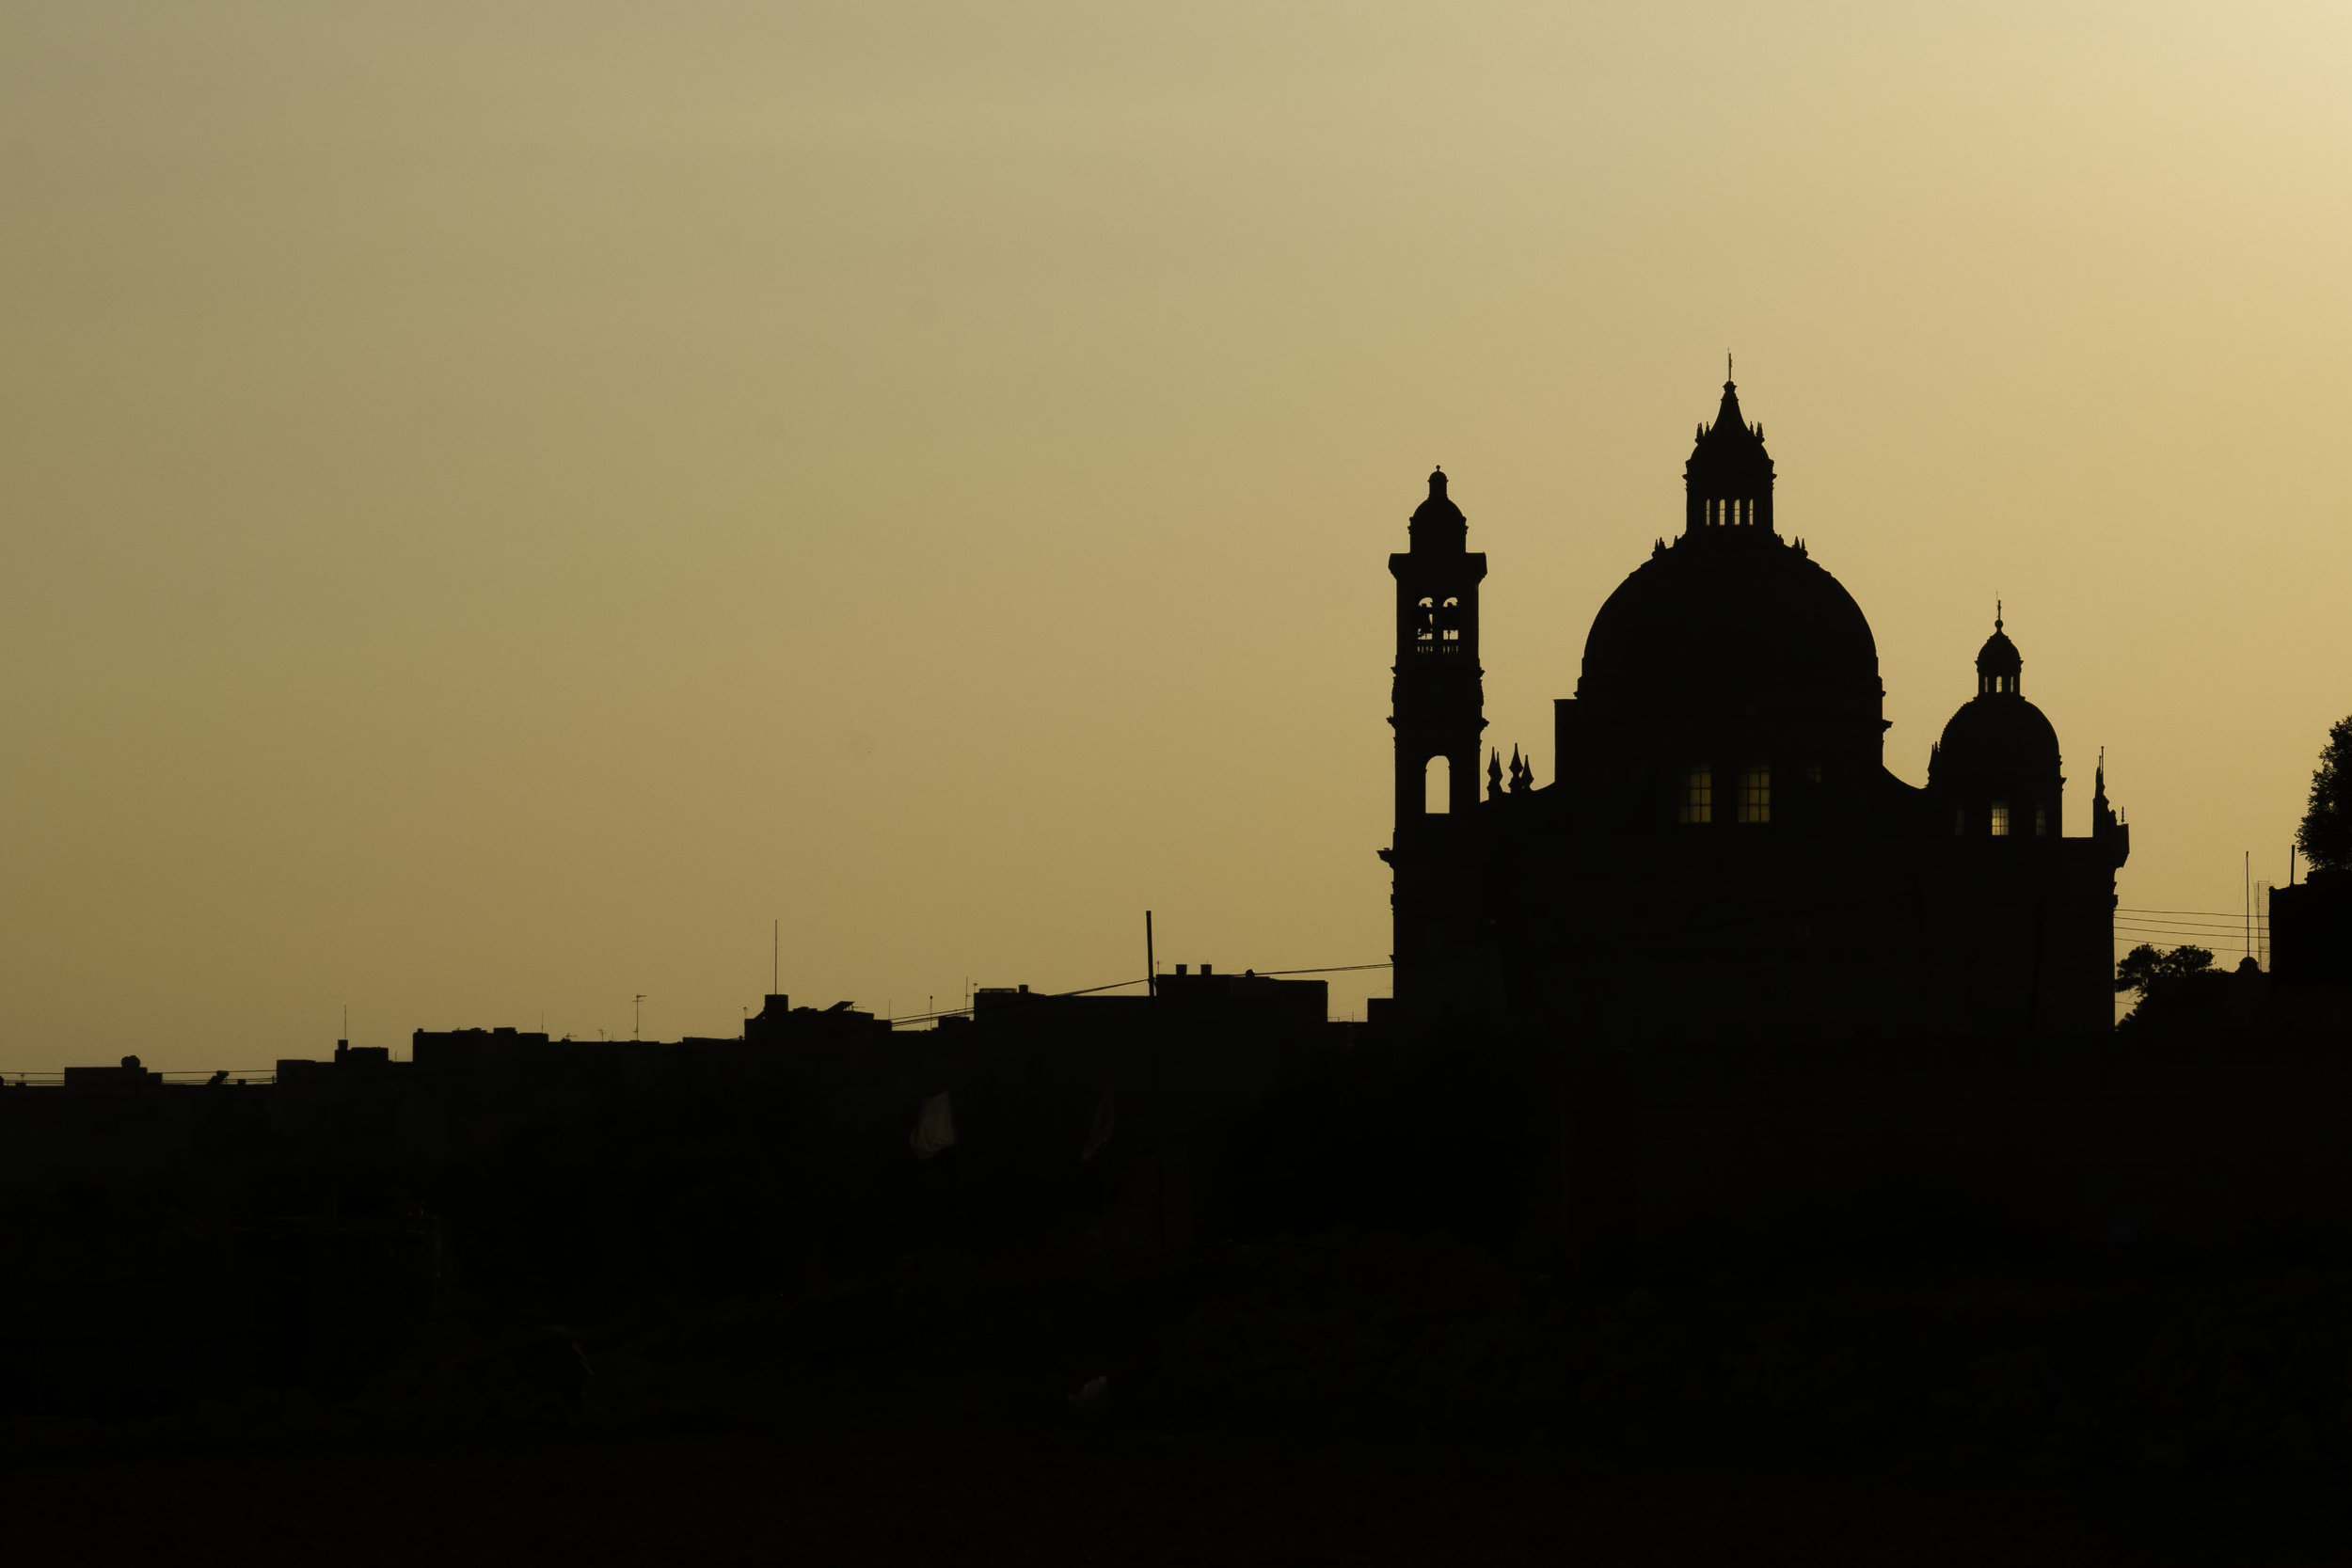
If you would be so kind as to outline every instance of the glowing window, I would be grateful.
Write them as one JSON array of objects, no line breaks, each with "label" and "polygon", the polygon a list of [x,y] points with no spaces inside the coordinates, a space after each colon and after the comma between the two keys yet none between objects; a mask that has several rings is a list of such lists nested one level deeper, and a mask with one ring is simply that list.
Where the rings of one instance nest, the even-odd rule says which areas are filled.
[{"label": "glowing window", "polygon": [[1990,832],[1992,836],[2000,837],[2011,835],[2010,809],[2006,801],[1995,800],[1990,806]]},{"label": "glowing window", "polygon": [[2035,837],[2047,836],[2047,807],[2037,803],[2035,810]]},{"label": "glowing window", "polygon": [[1683,824],[1706,824],[1711,821],[1712,795],[1711,768],[1705,765],[1689,768],[1684,773],[1677,819]]},{"label": "glowing window", "polygon": [[1771,819],[1771,770],[1767,765],[1751,765],[1741,771],[1738,807],[1738,820],[1742,823],[1768,823]]},{"label": "glowing window", "polygon": [[1426,766],[1424,777],[1424,815],[1448,815],[1450,810],[1450,762],[1444,755],[1430,758]]}]

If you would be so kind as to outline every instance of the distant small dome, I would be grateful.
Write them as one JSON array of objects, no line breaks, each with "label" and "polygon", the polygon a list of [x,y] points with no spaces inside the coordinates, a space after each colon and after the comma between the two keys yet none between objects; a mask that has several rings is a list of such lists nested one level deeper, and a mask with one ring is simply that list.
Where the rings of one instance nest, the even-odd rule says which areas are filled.
[{"label": "distant small dome", "polygon": [[2040,709],[2022,696],[2022,655],[2005,632],[1997,608],[1995,628],[1978,655],[1979,693],[1956,712],[1945,727],[1931,771],[1947,778],[2055,774],[2060,767],[2060,751],[2055,729]]},{"label": "distant small dome", "polygon": [[2042,774],[2057,771],[2060,766],[2060,748],[2054,727],[2038,707],[2015,693],[1982,694],[1961,706],[1946,726],[1939,743],[1939,770],[1969,775]]}]

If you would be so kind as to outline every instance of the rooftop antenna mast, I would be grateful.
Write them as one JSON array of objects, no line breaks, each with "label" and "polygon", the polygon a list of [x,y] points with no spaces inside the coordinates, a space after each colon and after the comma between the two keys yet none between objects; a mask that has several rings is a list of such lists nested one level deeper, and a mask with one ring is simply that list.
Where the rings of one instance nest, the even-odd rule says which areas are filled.
[{"label": "rooftop antenna mast", "polygon": [[771,921],[771,995],[775,994],[780,989],[780,918]]},{"label": "rooftop antenna mast", "polygon": [[634,1011],[633,1020],[632,1039],[642,1038],[642,1002],[647,998],[644,994],[640,993],[633,997]]}]

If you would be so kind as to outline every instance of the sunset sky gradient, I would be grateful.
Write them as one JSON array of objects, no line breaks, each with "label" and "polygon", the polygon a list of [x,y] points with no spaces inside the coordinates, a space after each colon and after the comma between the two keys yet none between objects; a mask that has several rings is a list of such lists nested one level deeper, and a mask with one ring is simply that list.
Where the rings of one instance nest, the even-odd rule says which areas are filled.
[{"label": "sunset sky gradient", "polygon": [[[412,1028],[498,1024],[625,1037],[641,992],[646,1035],[733,1034],[768,986],[771,918],[794,999],[917,1012],[983,983],[1073,989],[1143,974],[1142,911],[1156,910],[1161,959],[1267,969],[1385,959],[1391,552],[1438,461],[1492,565],[1484,607],[1489,737],[1551,777],[1549,701],[1571,692],[1593,612],[1681,516],[1679,469],[1731,352],[1779,468],[1778,522],[1855,594],[1878,636],[1894,771],[1916,784],[2000,598],[2066,757],[2068,832],[2085,832],[2096,753],[2135,832],[2125,906],[2235,911],[2242,863],[2279,881],[2327,725],[2351,712],[2352,10],[2338,5],[1172,5],[13,4],[0,17],[0,1068],[39,1071],[136,1053],[154,1068],[254,1068],[354,1042],[401,1048]],[[1379,973],[1334,976],[1334,1011],[1358,1015]]]}]

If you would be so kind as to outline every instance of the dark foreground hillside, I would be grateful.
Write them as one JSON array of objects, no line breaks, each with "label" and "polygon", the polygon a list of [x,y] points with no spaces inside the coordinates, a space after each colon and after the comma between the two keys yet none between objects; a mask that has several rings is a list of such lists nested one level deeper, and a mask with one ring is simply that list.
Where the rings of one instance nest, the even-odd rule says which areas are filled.
[{"label": "dark foreground hillside", "polygon": [[1609,1283],[1518,1266],[1440,1238],[1339,1232],[1300,1240],[1201,1247],[1174,1258],[911,1256],[882,1274],[703,1303],[449,1296],[389,1363],[342,1395],[254,1388],[176,1414],[106,1421],[21,1418],[10,1427],[6,1509],[14,1561],[1695,1562],[2352,1562],[2352,1276],[2300,1267],[1909,1269]]},{"label": "dark foreground hillside", "polygon": [[2210,1528],[2201,1542],[2067,1493],[2010,1482],[1945,1486],[1813,1469],[1625,1468],[1553,1448],[1382,1439],[1184,1436],[1089,1445],[1040,1430],[906,1419],[861,1428],[402,1449],[218,1454],[20,1470],[7,1484],[14,1563],[825,1563],[1219,1564],[1395,1563],[2122,1564],[2185,1561],[2332,1561],[2289,1533]]}]

